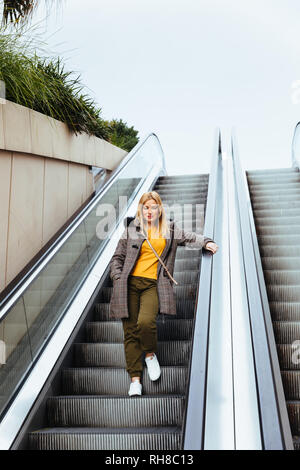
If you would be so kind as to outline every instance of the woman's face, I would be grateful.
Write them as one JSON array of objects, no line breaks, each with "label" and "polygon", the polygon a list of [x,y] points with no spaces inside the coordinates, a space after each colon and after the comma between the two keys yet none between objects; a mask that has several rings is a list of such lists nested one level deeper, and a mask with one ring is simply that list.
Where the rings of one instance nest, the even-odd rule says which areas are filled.
[{"label": "woman's face", "polygon": [[159,205],[154,199],[150,199],[143,204],[142,214],[145,221],[146,220],[147,221],[149,225],[156,222],[158,220],[159,216],[159,209],[160,209]]}]

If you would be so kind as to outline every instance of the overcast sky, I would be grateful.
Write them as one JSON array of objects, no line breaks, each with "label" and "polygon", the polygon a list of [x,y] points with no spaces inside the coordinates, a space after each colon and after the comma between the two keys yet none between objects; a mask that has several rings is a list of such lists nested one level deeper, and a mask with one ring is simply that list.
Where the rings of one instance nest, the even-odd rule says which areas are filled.
[{"label": "overcast sky", "polygon": [[[79,72],[88,92],[102,109],[102,116],[106,119],[119,118],[138,129],[141,138],[153,131],[159,136],[165,155],[168,174],[209,173],[215,129],[221,127],[224,144],[224,150],[228,152],[231,129],[235,128],[240,156],[245,169],[291,167],[291,142],[295,125],[300,118],[300,0],[258,0],[247,1],[229,0],[62,0],[63,6],[57,13],[53,10],[44,25],[49,51],[64,58],[67,70]],[[42,5],[33,19],[33,24],[44,18],[46,10]]]}]

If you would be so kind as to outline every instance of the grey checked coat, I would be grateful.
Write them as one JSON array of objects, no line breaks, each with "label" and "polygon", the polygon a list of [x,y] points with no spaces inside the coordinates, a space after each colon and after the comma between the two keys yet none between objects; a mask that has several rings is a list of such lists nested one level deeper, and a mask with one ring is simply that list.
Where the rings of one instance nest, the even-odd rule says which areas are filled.
[{"label": "grey checked coat", "polygon": [[[130,217],[126,217],[124,220],[125,229],[120,239],[110,262],[110,276],[113,281],[113,289],[110,304],[110,316],[116,318],[128,318],[127,287],[128,277],[134,267],[139,255],[141,246],[145,239],[144,235],[140,231],[140,224],[138,218]],[[215,242],[211,238],[192,232],[183,231],[174,220],[169,219],[168,224],[170,231],[170,237],[166,239],[166,245],[160,257],[166,265],[173,277],[174,266],[177,246],[186,246],[196,249],[203,248],[208,241]],[[159,302],[159,313],[176,315],[176,301],[172,282],[158,260],[157,273],[157,287]]]}]

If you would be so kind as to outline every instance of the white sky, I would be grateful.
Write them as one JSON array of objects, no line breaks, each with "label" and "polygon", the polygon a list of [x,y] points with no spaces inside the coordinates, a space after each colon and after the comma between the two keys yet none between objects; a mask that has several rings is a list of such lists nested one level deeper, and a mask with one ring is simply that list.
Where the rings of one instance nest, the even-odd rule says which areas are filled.
[{"label": "white sky", "polygon": [[[235,128],[241,161],[245,169],[291,167],[291,142],[295,126],[300,117],[300,0],[254,0],[250,1],[226,0],[83,0],[64,0],[62,9],[57,13],[53,10],[47,20],[44,37],[48,38],[49,52],[64,57],[67,69],[81,73],[81,81],[89,88],[85,90],[102,109],[102,116],[106,119],[119,118],[138,129],[141,138],[153,131],[158,135],[165,153],[168,174],[209,173],[215,129],[221,127],[225,149],[228,153],[231,128]],[[45,16],[45,7],[40,7],[33,20],[33,25]]]}]

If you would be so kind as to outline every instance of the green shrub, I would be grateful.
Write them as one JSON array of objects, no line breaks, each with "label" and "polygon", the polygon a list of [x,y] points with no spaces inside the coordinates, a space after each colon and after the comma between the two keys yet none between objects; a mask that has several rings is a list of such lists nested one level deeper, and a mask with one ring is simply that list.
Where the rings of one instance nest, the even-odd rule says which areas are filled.
[{"label": "green shrub", "polygon": [[3,27],[0,31],[0,79],[4,81],[6,90],[6,99],[35,110],[65,123],[75,134],[84,132],[106,140],[128,151],[138,142],[137,132],[133,127],[129,128],[122,120],[104,121],[101,117],[101,110],[87,94],[83,94],[83,86],[80,80],[80,76],[74,76],[74,72],[65,71],[61,58],[39,58],[36,52],[36,43],[35,39],[25,40],[22,29],[9,35]]},{"label": "green shrub", "polygon": [[110,137],[109,139],[111,143],[128,151],[128,152],[137,144],[139,140],[138,136],[138,131],[133,128],[135,127],[128,127],[127,124],[122,121],[122,119],[118,120],[114,119],[107,124],[110,128]]}]

